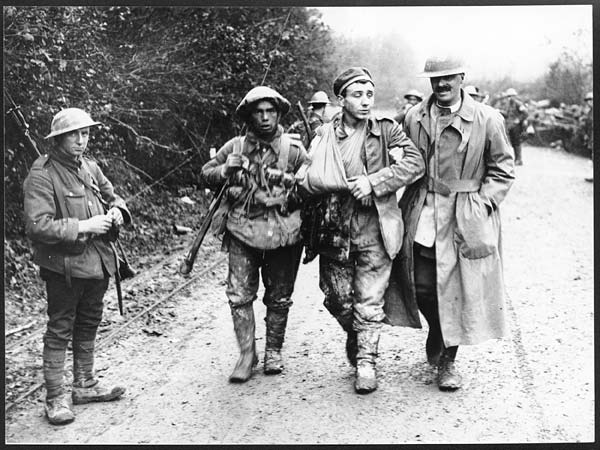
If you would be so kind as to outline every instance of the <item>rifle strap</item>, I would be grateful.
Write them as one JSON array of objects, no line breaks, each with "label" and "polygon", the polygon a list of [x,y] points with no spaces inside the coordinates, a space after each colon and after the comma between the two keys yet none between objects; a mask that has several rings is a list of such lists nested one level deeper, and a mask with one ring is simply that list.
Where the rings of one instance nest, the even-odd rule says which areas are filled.
[{"label": "rifle strap", "polygon": [[277,165],[280,170],[285,173],[287,170],[288,161],[290,150],[291,143],[290,139],[288,135],[284,133],[281,135],[279,143],[280,145],[279,152],[279,156]]}]

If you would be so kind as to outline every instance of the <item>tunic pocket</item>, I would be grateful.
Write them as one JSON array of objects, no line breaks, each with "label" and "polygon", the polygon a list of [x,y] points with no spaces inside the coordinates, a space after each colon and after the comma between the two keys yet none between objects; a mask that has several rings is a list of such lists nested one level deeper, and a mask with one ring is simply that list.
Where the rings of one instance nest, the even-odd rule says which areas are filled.
[{"label": "tunic pocket", "polygon": [[497,216],[494,212],[489,213],[487,207],[477,192],[470,192],[457,194],[456,209],[456,217],[457,223],[455,236],[459,251],[462,256],[469,259],[476,259],[483,258],[490,255],[497,249],[498,241],[498,220]]},{"label": "tunic pocket", "polygon": [[88,218],[86,204],[86,199],[84,193],[80,193],[74,192],[69,191],[64,194],[65,204],[67,211],[67,217],[80,219],[84,219]]}]

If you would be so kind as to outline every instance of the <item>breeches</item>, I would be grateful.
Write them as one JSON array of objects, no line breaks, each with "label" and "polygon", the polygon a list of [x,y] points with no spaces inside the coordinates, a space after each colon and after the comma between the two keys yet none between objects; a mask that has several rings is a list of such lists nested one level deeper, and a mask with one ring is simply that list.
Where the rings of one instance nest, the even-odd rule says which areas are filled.
[{"label": "breeches", "polygon": [[44,338],[45,344],[52,348],[58,347],[57,350],[67,347],[68,341],[72,339],[77,342],[95,340],[96,332],[102,318],[103,306],[103,297],[108,287],[109,278],[99,279],[90,279],[72,278],[71,287],[67,286],[65,276],[42,268],[40,272],[43,279],[46,283],[47,298],[48,304],[47,313],[49,318]]},{"label": "breeches", "polygon": [[351,250],[348,260],[343,262],[321,255],[319,260],[320,272],[319,286],[325,295],[324,305],[328,310],[338,321],[347,332],[352,328],[357,331],[380,325],[385,316],[383,309],[384,301],[383,296],[388,285],[392,263],[381,241],[365,246],[358,250]]},{"label": "breeches", "polygon": [[260,270],[265,290],[263,302],[268,308],[279,309],[287,309],[293,304],[291,299],[302,252],[302,244],[295,245],[271,250],[261,250],[246,245],[236,238],[229,235],[229,268],[226,293],[231,307],[241,306],[255,300],[259,285],[259,270]]}]

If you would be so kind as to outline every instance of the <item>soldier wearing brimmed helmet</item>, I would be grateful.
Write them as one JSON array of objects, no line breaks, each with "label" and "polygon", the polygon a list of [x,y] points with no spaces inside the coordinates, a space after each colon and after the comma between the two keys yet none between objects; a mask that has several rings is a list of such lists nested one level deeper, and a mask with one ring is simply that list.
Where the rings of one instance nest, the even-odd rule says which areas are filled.
[{"label": "soldier wearing brimmed helmet", "polygon": [[310,139],[307,133],[303,121],[299,120],[295,122],[288,128],[287,132],[300,134],[302,139],[303,144],[307,147],[314,136],[317,128],[321,126],[325,121],[325,111],[330,102],[326,92],[322,91],[316,91],[308,102],[310,109],[308,117],[308,123],[311,133]]},{"label": "soldier wearing brimmed helmet", "polygon": [[33,244],[33,259],[40,267],[40,274],[46,285],[49,318],[43,340],[43,370],[46,392],[45,413],[52,424],[64,424],[75,420],[63,388],[63,376],[66,349],[69,341],[73,342],[73,380],[71,397],[73,404],[113,400],[121,397],[125,390],[122,386],[107,387],[96,378],[93,371],[95,337],[102,317],[103,299],[110,278],[118,269],[118,260],[112,241],[116,235],[108,231],[132,220],[123,198],[115,194],[113,186],[95,162],[84,156],[90,134],[90,128],[101,124],[92,119],[89,114],[79,108],[67,108],[57,113],[52,120],[51,131],[45,138],[54,140],[54,146],[50,152],[35,161],[24,183],[24,206],[26,231]]},{"label": "soldier wearing brimmed helmet", "polygon": [[408,110],[423,100],[423,93],[415,89],[411,89],[403,96],[406,102],[401,108],[398,114],[394,118],[398,123],[402,124]]},{"label": "soldier wearing brimmed helmet", "polygon": [[497,103],[493,106],[498,109],[504,118],[509,138],[515,154],[515,165],[523,165],[522,155],[521,137],[528,124],[528,113],[527,108],[523,102],[518,98],[518,92],[512,87],[507,89]]},{"label": "soldier wearing brimmed helmet", "polygon": [[248,128],[244,136],[237,136],[223,145],[212,159],[203,166],[202,173],[208,185],[216,188],[229,180],[227,200],[223,205],[223,249],[229,251],[229,271],[226,290],[240,352],[239,360],[229,378],[231,382],[245,382],[251,377],[253,368],[258,362],[255,341],[255,322],[253,306],[259,284],[260,269],[265,289],[263,301],[267,308],[266,323],[266,342],[264,358],[264,373],[277,374],[284,370],[281,352],[294,285],[301,255],[299,199],[296,194],[294,174],[308,156],[302,144],[285,133],[279,121],[289,111],[290,103],[275,90],[265,86],[259,86],[250,90],[237,107],[236,112]]},{"label": "soldier wearing brimmed helmet", "polygon": [[473,344],[492,338],[501,338],[505,333],[504,310],[504,288],[500,250],[500,227],[499,206],[514,181],[514,156],[506,135],[502,116],[490,106],[477,102],[462,89],[466,68],[458,57],[445,56],[428,58],[421,76],[430,78],[433,93],[418,106],[409,111],[405,120],[405,132],[417,145],[428,163],[426,176],[409,186],[400,201],[406,228],[399,258],[399,279],[404,307],[400,324],[420,328],[419,309],[430,326],[425,348],[428,361],[437,367],[439,390],[455,390],[461,386],[461,378],[454,365],[458,345]]},{"label": "soldier wearing brimmed helmet", "polygon": [[465,92],[475,99],[476,101],[481,102],[482,102],[485,97],[485,96],[479,89],[479,88],[473,85],[469,85],[464,88],[464,92]]},{"label": "soldier wearing brimmed helmet", "polygon": [[[310,148],[312,160],[301,178],[300,185],[309,197],[312,228],[305,234],[318,237],[309,250],[319,254],[320,276],[319,285],[325,296],[324,304],[346,332],[346,352],[350,363],[356,367],[355,391],[363,395],[377,389],[376,362],[381,327],[386,316],[384,295],[388,286],[393,260],[399,250],[403,231],[402,217],[396,199],[397,191],[423,174],[425,163],[414,145],[392,119],[374,116],[371,111],[374,101],[375,85],[369,71],[361,67],[352,67],[342,72],[333,83],[333,90],[343,110],[317,130],[317,134]],[[327,174],[338,174],[339,184],[332,184]],[[318,155],[331,155],[325,158]]]}]

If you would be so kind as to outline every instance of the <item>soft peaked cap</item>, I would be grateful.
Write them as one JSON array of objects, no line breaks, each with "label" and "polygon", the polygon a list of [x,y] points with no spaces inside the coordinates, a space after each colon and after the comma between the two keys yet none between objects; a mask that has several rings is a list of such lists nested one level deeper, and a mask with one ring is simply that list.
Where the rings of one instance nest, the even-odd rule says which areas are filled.
[{"label": "soft peaked cap", "polygon": [[342,72],[335,80],[333,84],[333,91],[336,96],[341,94],[349,85],[355,82],[362,81],[370,82],[374,87],[374,83],[370,72],[366,68],[362,67],[352,67]]},{"label": "soft peaked cap", "polygon": [[267,100],[273,102],[276,107],[280,112],[282,117],[290,110],[290,105],[289,101],[276,91],[273,89],[266,86],[257,86],[249,91],[242,100],[236,109],[236,114],[244,120],[247,120],[250,113],[250,106],[255,103],[262,100]]}]

